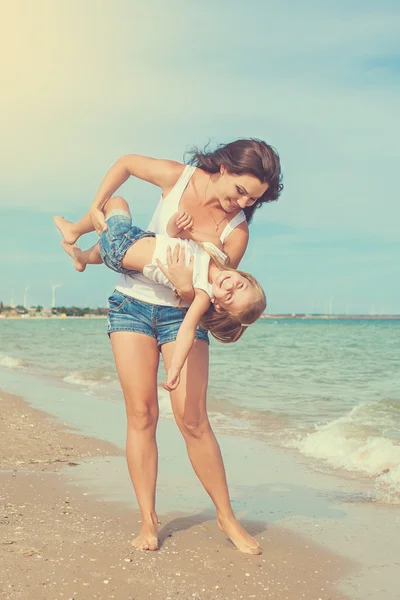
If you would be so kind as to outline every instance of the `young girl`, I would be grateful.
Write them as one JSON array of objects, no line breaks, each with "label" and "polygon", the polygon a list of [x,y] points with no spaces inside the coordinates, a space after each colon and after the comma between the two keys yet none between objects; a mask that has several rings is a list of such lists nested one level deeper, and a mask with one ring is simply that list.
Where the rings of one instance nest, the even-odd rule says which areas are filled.
[{"label": "young girl", "polygon": [[[213,244],[207,242],[199,243],[192,240],[173,238],[143,230],[133,225],[128,205],[122,198],[113,198],[106,203],[105,212],[107,229],[101,234],[99,243],[83,252],[77,245],[68,244],[65,240],[61,243],[65,251],[73,258],[75,268],[82,273],[88,264],[104,264],[114,271],[128,275],[141,272],[150,280],[174,288],[168,278],[166,269],[171,253],[180,254],[180,262],[192,268],[192,277],[194,297],[179,330],[176,349],[164,386],[168,391],[174,390],[179,384],[181,370],[192,346],[196,329],[200,322],[219,341],[225,343],[236,342],[241,336],[247,327],[259,318],[266,308],[266,299],[262,288],[254,278],[247,273],[230,268],[225,254]],[[173,215],[168,224],[167,230],[169,234],[182,235],[193,225],[190,215],[184,213]],[[73,225],[75,233],[79,236],[86,232],[86,220],[91,218],[86,214],[79,222]],[[56,224],[65,237],[66,222],[56,217]]]}]

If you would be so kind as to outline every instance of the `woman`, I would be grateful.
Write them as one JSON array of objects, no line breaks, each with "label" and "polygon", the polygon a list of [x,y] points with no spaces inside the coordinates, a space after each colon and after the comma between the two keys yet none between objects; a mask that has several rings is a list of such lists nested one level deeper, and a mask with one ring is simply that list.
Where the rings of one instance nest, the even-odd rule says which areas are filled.
[{"label": "woman", "polygon": [[[93,226],[99,234],[107,228],[102,210],[106,202],[131,175],[161,188],[162,197],[149,226],[155,233],[166,233],[167,222],[175,212],[187,212],[193,220],[193,231],[187,235],[198,241],[219,241],[233,266],[237,267],[246,249],[248,241],[248,225],[255,210],[263,204],[278,199],[282,188],[279,156],[273,148],[260,140],[237,140],[209,153],[194,151],[191,156],[191,167],[172,161],[130,155],[120,158],[107,173],[93,201],[90,213]],[[168,275],[182,300],[178,309],[176,297],[170,289],[148,281],[141,274],[134,277],[121,276],[114,292],[110,297],[108,328],[117,370],[125,399],[127,415],[127,435],[126,452],[128,466],[142,516],[141,531],[132,543],[137,549],[158,550],[158,520],[155,507],[158,454],[155,435],[159,412],[157,396],[157,376],[160,349],[167,373],[173,356],[177,332],[185,314],[184,308],[193,298],[190,269],[181,265],[176,254],[169,262]],[[181,375],[180,385],[170,395],[175,420],[185,440],[189,457],[195,472],[216,506],[218,524],[240,551],[252,554],[262,553],[259,545],[239,524],[232,511],[221,452],[209,422],[206,407],[209,353],[207,331],[198,327],[195,341]],[[73,232],[69,232],[69,242],[74,243]]]}]

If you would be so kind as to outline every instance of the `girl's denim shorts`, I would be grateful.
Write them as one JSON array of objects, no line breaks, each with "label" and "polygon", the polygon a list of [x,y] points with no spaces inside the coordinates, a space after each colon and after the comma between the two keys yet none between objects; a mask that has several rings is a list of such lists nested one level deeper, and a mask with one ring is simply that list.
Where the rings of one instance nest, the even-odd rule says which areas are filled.
[{"label": "girl's denim shorts", "polygon": [[[108,334],[120,331],[128,331],[143,334],[155,338],[159,347],[166,343],[171,342],[176,340],[177,334],[188,309],[157,305],[146,303],[125,295],[115,289],[109,299],[108,324]],[[205,341],[208,345],[209,341],[207,330],[199,326],[196,331],[195,335],[195,339]]]},{"label": "girl's denim shorts", "polygon": [[126,252],[135,242],[144,237],[155,237],[154,233],[145,231],[138,227],[132,225],[131,215],[125,211],[117,209],[111,212],[106,221],[108,229],[101,234],[99,246],[101,256],[104,264],[109,268],[119,273],[130,275],[140,272],[123,268],[121,262]]}]

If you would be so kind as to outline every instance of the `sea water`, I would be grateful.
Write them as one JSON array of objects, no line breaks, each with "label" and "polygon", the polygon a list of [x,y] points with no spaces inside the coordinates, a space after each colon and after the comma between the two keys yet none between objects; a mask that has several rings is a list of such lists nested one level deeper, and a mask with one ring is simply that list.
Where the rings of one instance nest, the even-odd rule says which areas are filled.
[{"label": "sea water", "polygon": [[[239,342],[232,345],[222,345],[212,341],[210,351],[210,377],[208,403],[210,418],[216,431],[251,437],[302,455],[312,468],[370,481],[371,498],[379,502],[400,503],[400,320],[314,319],[264,319],[251,326]],[[121,403],[123,400],[106,331],[106,319],[0,319],[0,377],[10,369],[21,374],[32,374],[71,389],[80,390],[81,396]],[[162,418],[173,419],[168,395],[159,384],[160,414]],[[158,377],[160,384],[164,374],[162,366]]]}]

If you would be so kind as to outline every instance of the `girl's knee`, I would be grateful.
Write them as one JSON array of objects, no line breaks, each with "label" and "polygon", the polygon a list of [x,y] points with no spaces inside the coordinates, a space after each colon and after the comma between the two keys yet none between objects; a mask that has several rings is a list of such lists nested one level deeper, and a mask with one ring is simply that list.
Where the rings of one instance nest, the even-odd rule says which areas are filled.
[{"label": "girl's knee", "polygon": [[106,218],[111,211],[116,210],[121,210],[125,211],[129,213],[130,212],[128,203],[121,197],[120,196],[117,196],[110,198],[106,203],[104,210]]}]

